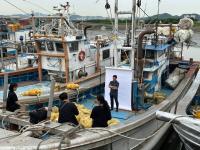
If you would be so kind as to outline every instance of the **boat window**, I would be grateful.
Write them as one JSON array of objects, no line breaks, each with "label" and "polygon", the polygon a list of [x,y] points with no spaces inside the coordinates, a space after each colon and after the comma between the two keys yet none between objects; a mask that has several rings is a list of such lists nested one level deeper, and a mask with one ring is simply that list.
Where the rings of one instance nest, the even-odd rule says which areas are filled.
[{"label": "boat window", "polygon": [[158,53],[158,57],[162,56],[165,52],[166,51],[159,51]]},{"label": "boat window", "polygon": [[92,45],[90,45],[91,50],[92,49],[96,49],[96,47]]},{"label": "boat window", "polygon": [[129,55],[129,51],[126,51],[122,50],[121,53],[121,62],[129,60],[128,59]]},{"label": "boat window", "polygon": [[28,50],[29,53],[36,53],[36,50],[34,46],[30,44],[27,44],[26,46]]},{"label": "boat window", "polygon": [[106,50],[104,50],[103,53],[103,60],[109,58],[110,56],[110,50],[108,49]]},{"label": "boat window", "polygon": [[155,58],[154,53],[154,51],[148,50],[146,52],[146,58],[153,59]]},{"label": "boat window", "polygon": [[68,43],[69,48],[70,52],[77,52],[78,50],[78,41],[74,42],[72,42]]},{"label": "boat window", "polygon": [[38,46],[39,50],[44,51],[46,50],[45,41],[38,41]]},{"label": "boat window", "polygon": [[49,41],[46,42],[48,51],[54,51],[53,42]]},{"label": "boat window", "polygon": [[143,78],[147,79],[149,75],[149,73],[147,72],[143,72]]},{"label": "boat window", "polygon": [[63,44],[61,43],[55,43],[57,51],[59,52],[63,52],[64,51],[63,46]]}]

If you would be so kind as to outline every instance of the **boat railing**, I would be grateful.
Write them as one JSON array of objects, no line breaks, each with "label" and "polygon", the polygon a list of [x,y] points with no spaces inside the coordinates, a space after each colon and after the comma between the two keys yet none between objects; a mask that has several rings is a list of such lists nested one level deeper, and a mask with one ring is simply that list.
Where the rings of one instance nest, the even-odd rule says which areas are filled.
[{"label": "boat railing", "polygon": [[[51,36],[55,38],[57,37],[59,38],[63,36],[69,35],[73,35],[77,34],[78,31],[72,24],[68,19],[67,16],[61,15],[57,15],[53,16],[34,16],[32,17],[33,29],[33,36],[38,37],[47,37]],[[40,24],[38,25],[35,24],[35,20],[38,19],[39,19]]]}]

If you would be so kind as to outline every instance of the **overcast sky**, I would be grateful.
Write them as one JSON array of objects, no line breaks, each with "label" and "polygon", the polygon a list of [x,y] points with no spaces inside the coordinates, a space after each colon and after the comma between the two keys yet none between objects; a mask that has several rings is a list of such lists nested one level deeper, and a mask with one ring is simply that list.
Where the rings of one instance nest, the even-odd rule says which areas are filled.
[{"label": "overcast sky", "polygon": [[[169,13],[173,15],[180,15],[186,13],[196,13],[200,14],[200,0],[161,0],[160,7],[160,13]],[[71,5],[71,12],[74,13],[82,15],[99,16],[108,16],[104,7],[105,3],[106,0],[100,0],[96,3],[97,0],[69,0],[69,1]],[[29,13],[33,10],[36,12],[48,13],[48,12],[30,3],[33,3],[40,6],[53,12],[52,7],[63,3],[67,1],[63,0],[7,0],[8,2],[12,3],[18,7]],[[146,11],[148,15],[153,15],[157,13],[157,6],[158,0],[141,0],[142,2],[142,6],[141,6],[144,10],[146,7]],[[5,2],[6,0],[0,0],[0,14],[11,14],[22,13],[22,12]],[[131,8],[132,0],[119,0],[120,10],[124,10],[123,11],[132,9]],[[107,0],[110,2],[112,10],[114,9],[114,0]]]}]

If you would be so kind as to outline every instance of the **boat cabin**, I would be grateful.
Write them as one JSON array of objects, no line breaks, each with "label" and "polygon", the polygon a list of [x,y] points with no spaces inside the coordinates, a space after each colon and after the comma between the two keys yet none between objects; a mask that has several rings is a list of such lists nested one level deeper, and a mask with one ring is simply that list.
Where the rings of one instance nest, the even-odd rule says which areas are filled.
[{"label": "boat cabin", "polygon": [[[33,31],[33,36],[36,43],[37,52],[39,61],[38,60],[38,65],[39,65],[38,69],[40,80],[42,80],[41,73],[41,69],[47,70],[50,78],[53,77],[58,81],[65,82],[73,82],[83,77],[90,76],[98,72],[104,66],[109,66],[113,65],[112,58],[113,60],[113,54],[110,49],[110,45],[109,44],[102,46],[103,45],[101,41],[98,41],[99,46],[95,43],[91,44],[84,34],[73,26],[72,22],[66,17],[59,16],[37,17],[34,16],[32,20],[34,23],[36,19],[40,19],[40,21],[44,20],[45,24],[44,24]],[[47,26],[49,29],[44,30]],[[59,31],[63,30],[63,32]]]},{"label": "boat cabin", "polygon": [[150,83],[150,88],[148,88],[147,92],[152,93],[156,92],[154,91],[159,91],[161,88],[161,75],[169,73],[167,72],[169,65],[169,58],[168,60],[169,48],[172,46],[168,44],[159,44],[157,45],[145,45],[144,50],[145,51],[144,54],[145,62],[143,70],[143,74],[144,82],[146,83]]}]

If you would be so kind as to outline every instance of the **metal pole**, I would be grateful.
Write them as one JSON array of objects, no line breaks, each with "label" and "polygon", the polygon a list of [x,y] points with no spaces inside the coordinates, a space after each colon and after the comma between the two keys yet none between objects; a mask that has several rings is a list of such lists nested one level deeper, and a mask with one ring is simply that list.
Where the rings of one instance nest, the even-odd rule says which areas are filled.
[{"label": "metal pole", "polygon": [[62,34],[62,42],[64,51],[64,55],[65,67],[66,83],[68,83],[70,81],[69,76],[69,48],[67,44],[67,41],[65,39],[64,24],[64,16],[61,16],[61,26],[62,32],[61,30]]},{"label": "metal pole", "polygon": [[100,67],[100,42],[101,41],[97,40],[97,49],[96,62],[96,72],[99,72],[101,68]]},{"label": "metal pole", "polygon": [[38,72],[39,78],[38,76],[40,83],[42,80],[42,59],[40,53],[40,48],[38,42],[37,40],[36,42],[36,28],[34,14],[32,11],[32,26],[33,34],[33,38],[35,42],[35,45],[38,56]]},{"label": "metal pole", "polygon": [[51,112],[53,103],[54,93],[55,81],[53,78],[51,81],[50,94],[48,105],[48,109],[47,118],[49,119],[51,115]]},{"label": "metal pole", "polygon": [[1,54],[1,69],[4,69],[5,65],[4,67],[3,53],[3,45],[1,40],[0,54]]},{"label": "metal pole", "polygon": [[182,41],[181,46],[181,62],[183,59],[183,46],[184,46]]},{"label": "metal pole", "polygon": [[114,42],[114,66],[117,67],[118,65],[118,56],[117,43],[118,29],[118,0],[115,0],[115,11],[114,9],[115,13],[115,26],[114,33],[115,37]]},{"label": "metal pole", "polygon": [[16,61],[16,72],[19,68],[18,63],[18,50],[16,48],[16,55],[15,53]]},{"label": "metal pole", "polygon": [[16,44],[16,33],[14,31],[14,40],[16,52],[15,56],[16,62],[16,70],[20,69],[19,68],[18,59],[18,50]]},{"label": "metal pole", "polygon": [[133,92],[132,94],[132,108],[134,108],[134,106],[137,110],[137,99],[135,97],[137,96],[134,94],[137,94],[133,91],[136,91],[136,89],[133,89],[138,87],[134,85],[135,69],[134,61],[135,57],[135,38],[136,22],[136,15],[135,17],[136,11],[136,0],[132,0],[132,28],[131,35],[132,33],[131,38],[131,46],[132,52],[131,57],[131,61],[132,77],[132,85],[133,83],[132,89],[133,87],[132,92]]},{"label": "metal pole", "polygon": [[6,111],[5,107],[6,108],[7,97],[8,83],[8,75],[6,72],[4,75],[4,83],[3,96],[3,113],[7,112]]},{"label": "metal pole", "polygon": [[[132,52],[131,63],[131,67],[133,71],[134,69],[134,65],[135,51],[135,44],[134,46],[135,42],[135,37],[136,23],[136,14],[135,16],[136,12],[136,0],[132,0],[132,35],[131,42]],[[133,80],[134,78],[134,73],[133,75]]]}]

